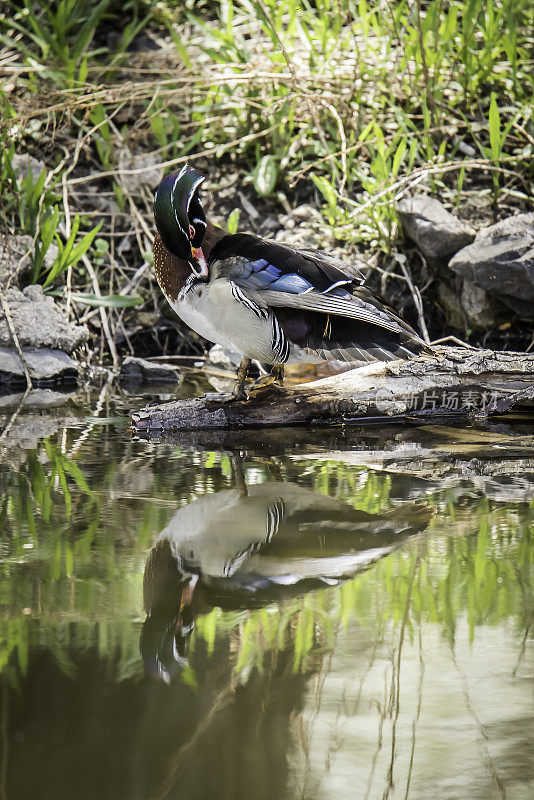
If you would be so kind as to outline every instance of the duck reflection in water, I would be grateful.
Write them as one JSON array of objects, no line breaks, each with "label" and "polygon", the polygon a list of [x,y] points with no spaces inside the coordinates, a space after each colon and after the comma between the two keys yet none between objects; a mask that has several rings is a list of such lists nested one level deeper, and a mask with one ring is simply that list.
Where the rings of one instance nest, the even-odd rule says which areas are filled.
[{"label": "duck reflection in water", "polygon": [[217,606],[225,610],[256,608],[317,589],[338,584],[354,576],[410,538],[425,530],[433,514],[433,510],[420,503],[405,503],[385,512],[374,514],[355,509],[347,503],[288,482],[269,482],[247,487],[239,464],[234,464],[237,488],[207,495],[179,509],[157,538],[148,556],[144,573],[143,589],[146,617],[141,636],[141,652],[147,672],[168,682],[187,665],[187,645],[196,618]]}]

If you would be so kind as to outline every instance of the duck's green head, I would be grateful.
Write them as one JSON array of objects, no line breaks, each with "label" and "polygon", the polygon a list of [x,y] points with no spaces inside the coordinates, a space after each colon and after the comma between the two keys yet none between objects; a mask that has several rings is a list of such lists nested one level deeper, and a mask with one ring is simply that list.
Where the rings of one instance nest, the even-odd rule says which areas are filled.
[{"label": "duck's green head", "polygon": [[154,201],[154,215],[157,228],[165,247],[176,256],[187,261],[195,273],[200,277],[207,277],[207,268],[200,247],[207,227],[206,218],[199,197],[200,184],[206,179],[186,163],[180,171],[166,176],[156,190]]}]

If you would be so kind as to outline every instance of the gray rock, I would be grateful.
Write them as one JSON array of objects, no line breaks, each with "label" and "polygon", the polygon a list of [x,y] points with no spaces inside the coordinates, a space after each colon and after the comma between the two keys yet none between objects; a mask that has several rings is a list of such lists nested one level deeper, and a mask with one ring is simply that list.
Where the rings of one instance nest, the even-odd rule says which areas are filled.
[{"label": "gray rock", "polygon": [[[133,155],[126,146],[119,153],[119,172],[121,183],[130,193],[139,192],[142,186],[147,186],[154,190],[164,177],[164,170],[159,159],[151,153]],[[140,172],[131,174],[130,170],[143,170]]]},{"label": "gray rock", "polygon": [[466,279],[463,283],[460,298],[461,305],[465,314],[466,322],[469,328],[481,329],[492,327],[497,323],[498,311],[498,306],[488,293]]},{"label": "gray rock", "polygon": [[[32,285],[27,287],[21,292],[16,289],[10,289],[5,293],[13,322],[21,347],[39,348],[41,347],[64,351],[70,353],[78,346],[89,338],[89,333],[86,327],[70,323],[65,313],[54,302],[53,298],[44,296],[41,285]],[[0,311],[0,346],[11,347],[12,343],[11,335],[4,314]]]},{"label": "gray rock", "polygon": [[502,313],[507,311],[502,304],[483,290],[468,281],[454,280],[448,282],[438,281],[437,292],[441,306],[445,312],[448,324],[458,330],[463,331],[470,329],[480,330],[495,326],[501,321]]},{"label": "gray rock", "polygon": [[510,217],[505,218],[494,224],[480,230],[476,236],[475,241],[487,239],[498,239],[512,235],[523,234],[527,232],[534,236],[534,212],[526,212]]},{"label": "gray rock", "polygon": [[[29,370],[30,375],[35,386],[47,386],[56,384],[62,381],[72,381],[76,379],[78,374],[77,364],[64,352],[47,348],[35,349],[27,349],[23,348],[22,351]],[[7,386],[25,383],[25,378],[23,365],[15,349],[0,346],[0,386]]]},{"label": "gray rock", "polygon": [[243,357],[239,353],[230,351],[225,349],[219,345],[214,345],[209,351],[209,358],[210,362],[216,365],[227,369],[232,370],[238,367]]},{"label": "gray rock", "polygon": [[452,270],[480,288],[499,297],[522,317],[527,319],[534,318],[534,211],[506,219],[479,232],[474,242],[460,251],[449,261],[449,266]]},{"label": "gray rock", "polygon": [[452,287],[443,281],[439,281],[437,288],[437,295],[441,306],[445,314],[448,324],[457,330],[464,331],[466,326],[462,312],[458,293],[454,287],[454,281],[452,281]]},{"label": "gray rock", "polygon": [[19,278],[29,272],[32,266],[31,257],[33,250],[33,241],[31,236],[27,235],[7,235],[0,240],[0,287],[4,287],[10,282],[18,282]]},{"label": "gray rock", "polygon": [[45,166],[44,162],[26,153],[27,154],[15,154],[11,162],[12,167],[19,183],[27,177],[31,170],[33,182],[35,183],[40,175]]},{"label": "gray rock", "polygon": [[[32,261],[32,256],[34,249],[33,241],[30,235],[25,234],[21,235],[6,235],[0,242],[0,287],[4,287],[9,284],[17,285],[20,279],[31,273]],[[58,247],[52,243],[45,254],[44,263],[45,268],[50,268],[58,256]]]},{"label": "gray rock", "polygon": [[137,383],[151,382],[152,383],[167,383],[171,382],[177,384],[182,380],[182,376],[179,370],[170,364],[166,364],[151,362],[141,358],[131,357],[126,357],[122,363],[121,368],[121,380],[126,382]]},{"label": "gray rock", "polygon": [[425,196],[412,197],[398,202],[397,211],[403,230],[407,236],[413,240],[425,256],[433,261],[448,258],[459,250],[473,241],[475,237],[475,232],[471,227],[454,216],[436,199]]}]

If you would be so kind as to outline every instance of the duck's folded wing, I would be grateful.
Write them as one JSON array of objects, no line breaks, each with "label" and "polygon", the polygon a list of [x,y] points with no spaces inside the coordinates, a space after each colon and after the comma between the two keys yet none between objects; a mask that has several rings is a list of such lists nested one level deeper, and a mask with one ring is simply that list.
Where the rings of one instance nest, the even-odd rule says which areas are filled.
[{"label": "duck's folded wing", "polygon": [[273,289],[247,292],[252,299],[275,308],[282,307],[329,314],[372,324],[396,334],[403,333],[414,333],[411,328],[385,306],[379,305],[368,290],[361,287],[354,293],[335,291],[321,293],[313,290],[296,293],[283,292]]},{"label": "duck's folded wing", "polygon": [[390,307],[374,296],[368,288],[362,285],[363,276],[359,271],[322,252],[310,250],[299,250],[274,242],[269,242],[248,234],[240,234],[223,238],[212,251],[211,261],[215,272],[231,280],[244,294],[246,298],[260,307],[287,308],[343,317],[375,325],[394,334],[407,333],[417,338],[416,332],[400,318]]},{"label": "duck's folded wing", "polygon": [[223,277],[231,281],[234,288],[234,296],[250,307],[257,309],[258,316],[270,309],[278,322],[273,348],[286,352],[288,346],[278,346],[278,340],[285,340],[320,358],[333,358],[350,361],[386,360],[409,357],[428,348],[414,330],[398,316],[392,308],[361,284],[361,276],[357,279],[339,269],[337,261],[324,254],[318,254],[314,251],[298,250],[247,235],[236,235],[223,238],[212,253],[210,265],[215,277]]},{"label": "duck's folded wing", "polygon": [[287,284],[289,290],[312,287],[322,292],[333,285],[360,285],[365,278],[357,265],[345,263],[323,252],[309,249],[297,249],[281,243],[264,240],[249,234],[226,235],[216,243],[210,254],[210,265],[215,273],[219,272],[230,279],[239,278],[258,288],[267,288],[276,281],[280,290]]},{"label": "duck's folded wing", "polygon": [[275,287],[264,289],[251,286],[247,280],[236,279],[236,283],[244,299],[260,308],[271,310],[285,339],[301,348],[309,354],[324,359],[334,358],[343,361],[355,361],[392,360],[409,357],[429,349],[412,328],[396,315],[394,311],[374,297],[366,287],[353,287],[351,293],[338,286],[320,293],[313,289],[305,289],[299,292],[281,291]]}]

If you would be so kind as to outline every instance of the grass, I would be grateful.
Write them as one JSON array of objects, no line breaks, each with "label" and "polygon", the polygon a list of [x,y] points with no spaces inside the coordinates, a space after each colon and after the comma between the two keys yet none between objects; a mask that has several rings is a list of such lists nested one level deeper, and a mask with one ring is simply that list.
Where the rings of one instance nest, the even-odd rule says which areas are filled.
[{"label": "grass", "polygon": [[[399,266],[387,255],[396,249],[399,233],[395,208],[399,198],[414,192],[429,192],[468,215],[487,220],[532,207],[534,132],[533,8],[529,0],[439,0],[408,2],[404,0],[287,0],[228,0],[212,3],[145,2],[17,0],[0,16],[0,61],[4,79],[0,95],[0,129],[3,143],[0,219],[9,231],[33,236],[33,279],[64,295],[72,315],[95,325],[100,318],[86,308],[104,295],[111,335],[125,350],[136,348],[137,318],[125,298],[133,294],[145,313],[160,312],[160,297],[149,272],[152,231],[151,197],[161,163],[167,171],[188,159],[210,174],[215,220],[230,226],[255,227],[250,206],[275,219],[303,204],[320,210],[318,219],[310,213],[308,232],[316,244],[349,252],[374,252],[383,270],[382,284],[393,282],[396,293],[408,292]],[[13,154],[31,154],[44,161],[46,172],[20,180],[12,168]],[[55,259],[44,258],[53,243],[59,250]],[[95,267],[91,276],[84,257]],[[423,281],[415,270],[414,283]]]}]

